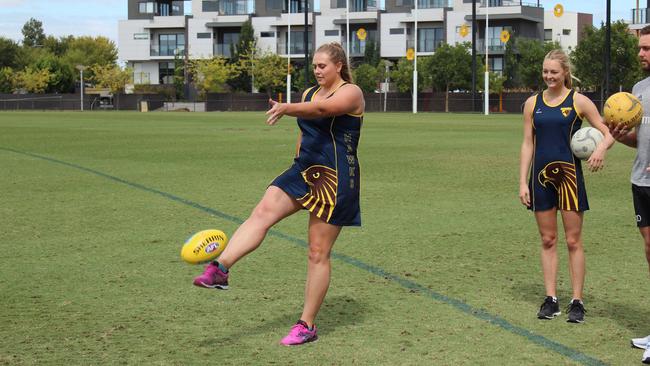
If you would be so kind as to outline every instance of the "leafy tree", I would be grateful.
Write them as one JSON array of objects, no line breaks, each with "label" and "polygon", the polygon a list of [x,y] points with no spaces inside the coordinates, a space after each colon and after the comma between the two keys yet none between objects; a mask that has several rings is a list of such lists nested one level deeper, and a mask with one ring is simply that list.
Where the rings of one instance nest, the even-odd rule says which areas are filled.
[{"label": "leafy tree", "polygon": [[287,63],[285,58],[283,58],[276,54],[268,53],[259,58],[255,63],[255,85],[261,90],[266,91],[270,98],[275,92],[283,92],[286,88],[286,73]]},{"label": "leafy tree", "polygon": [[178,99],[183,99],[184,95],[185,77],[185,61],[182,56],[177,54],[174,58],[174,71],[173,82],[176,95]]},{"label": "leafy tree", "polygon": [[113,94],[119,93],[124,91],[125,85],[132,82],[132,70],[128,68],[123,70],[116,65],[96,65],[91,66],[92,73],[95,86],[101,88],[108,88]]},{"label": "leafy tree", "polygon": [[55,55],[60,57],[64,55],[67,51],[69,49],[70,43],[74,40],[74,36],[69,35],[69,36],[57,38],[53,36],[49,35],[45,39],[43,43],[43,47],[49,52]]},{"label": "leafy tree", "polygon": [[22,90],[32,93],[41,93],[45,92],[46,88],[48,87],[51,76],[50,72],[46,69],[40,70],[30,67],[28,67],[24,70],[16,73],[14,80],[16,88]]},{"label": "leafy tree", "polygon": [[242,24],[239,39],[236,44],[231,46],[231,63],[239,65],[242,72],[227,83],[235,90],[244,91],[249,91],[252,85],[251,76],[251,71],[252,73],[250,59],[256,55],[257,42],[252,25],[251,21],[249,20]]},{"label": "leafy tree", "polygon": [[308,65],[309,70],[307,74],[308,76],[307,82],[305,85],[305,69],[303,65],[299,65],[294,64],[295,67],[292,67],[291,71],[292,79],[292,91],[301,91],[305,89],[306,84],[308,88],[317,84],[311,65]]},{"label": "leafy tree", "polygon": [[377,85],[379,78],[379,73],[376,67],[374,67],[370,64],[365,63],[353,70],[353,75],[355,82],[361,89],[365,93],[373,93],[377,89]]},{"label": "leafy tree", "polygon": [[28,47],[43,46],[45,36],[42,25],[42,22],[37,20],[31,17],[23,26],[22,31],[23,37],[23,46]]},{"label": "leafy tree", "polygon": [[471,70],[472,58],[469,49],[469,44],[463,43],[452,46],[448,44],[443,44],[437,48],[435,53],[431,57],[427,65],[427,70],[431,77],[432,89],[440,91],[445,91],[445,111],[448,112],[448,104],[449,90],[456,88],[467,88],[471,86],[471,81],[472,75]]},{"label": "leafy tree", "polygon": [[[410,61],[405,58],[403,58],[398,61],[396,66],[391,74],[391,79],[396,83],[397,89],[401,92],[412,92],[413,82],[413,61]],[[418,91],[421,91],[423,88],[423,83],[419,81],[421,81],[423,77],[423,68],[419,66],[418,71]],[[418,59],[422,59],[420,56]]]},{"label": "leafy tree", "polygon": [[195,85],[203,98],[208,92],[225,92],[228,88],[227,81],[238,75],[239,71],[235,65],[228,63],[226,58],[221,57],[217,57],[210,59],[201,59],[191,61],[189,68],[193,78]]},{"label": "leafy tree", "polygon": [[532,90],[542,90],[545,85],[542,76],[542,66],[545,55],[553,49],[557,49],[562,47],[556,42],[543,42],[537,39],[517,38],[515,46],[516,50],[519,54],[516,72],[521,81],[522,85]]},{"label": "leafy tree", "polygon": [[17,43],[10,39],[4,37],[0,37],[0,68],[4,67],[8,67],[13,68],[18,66],[18,62],[20,47]]},{"label": "leafy tree", "polygon": [[13,85],[14,73],[12,69],[8,67],[2,67],[0,70],[0,93],[11,93],[14,89]]},{"label": "leafy tree", "polygon": [[506,44],[504,52],[504,56],[503,75],[505,79],[504,82],[504,87],[509,88],[517,88],[521,87],[521,82],[520,78],[518,74],[518,56],[515,52],[515,48],[514,46],[518,40],[515,38],[511,38]]},{"label": "leafy tree", "polygon": [[[611,24],[611,46],[609,75],[612,89],[617,89],[621,86],[626,90],[630,90],[636,81],[642,78],[642,75],[637,55],[637,47],[638,41],[636,37],[628,32],[627,24],[619,21]],[[572,63],[575,67],[575,76],[579,78],[581,87],[589,89],[604,89],[605,75],[603,52],[605,48],[605,27],[601,26],[600,30],[590,26],[584,30],[583,39],[576,47],[571,56]]]},{"label": "leafy tree", "polygon": [[83,36],[69,40],[68,49],[64,57],[67,63],[73,66],[79,64],[90,66],[95,64],[104,65],[112,65],[116,64],[117,56],[117,49],[115,43],[111,40],[102,36],[93,37],[87,36]]},{"label": "leafy tree", "polygon": [[375,67],[379,64],[380,60],[380,51],[377,43],[370,40],[366,42],[364,53],[364,63]]},{"label": "leafy tree", "polygon": [[71,92],[74,90],[75,70],[69,65],[65,63],[58,57],[50,53],[44,53],[36,60],[32,64],[33,67],[38,70],[48,70],[51,76],[48,82],[48,85],[45,91],[49,93],[56,92]]}]

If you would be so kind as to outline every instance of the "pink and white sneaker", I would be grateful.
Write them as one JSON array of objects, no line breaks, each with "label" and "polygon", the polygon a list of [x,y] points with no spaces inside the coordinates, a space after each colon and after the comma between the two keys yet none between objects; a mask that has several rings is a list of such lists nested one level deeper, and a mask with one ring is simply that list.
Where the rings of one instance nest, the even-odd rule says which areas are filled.
[{"label": "pink and white sneaker", "polygon": [[317,340],[317,331],[315,323],[310,331],[309,328],[305,322],[300,320],[294,325],[293,325],[288,335],[281,340],[280,344],[287,346],[299,345],[315,341]]},{"label": "pink and white sneaker", "polygon": [[228,276],[229,274],[222,271],[216,263],[210,262],[206,267],[202,275],[195,278],[193,282],[194,285],[200,287],[216,289],[227,290],[228,288]]}]

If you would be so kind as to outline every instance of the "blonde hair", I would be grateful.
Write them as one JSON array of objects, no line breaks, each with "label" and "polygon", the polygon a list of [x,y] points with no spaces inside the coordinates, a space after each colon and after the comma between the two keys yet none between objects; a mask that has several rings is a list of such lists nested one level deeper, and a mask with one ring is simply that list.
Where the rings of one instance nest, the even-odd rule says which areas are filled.
[{"label": "blonde hair", "polygon": [[335,63],[340,62],[342,63],[342,67],[340,73],[342,79],[347,82],[352,83],[352,78],[347,58],[345,52],[342,47],[338,42],[331,42],[319,46],[315,53],[322,52],[328,54],[331,61]]},{"label": "blonde hair", "polygon": [[544,60],[553,60],[558,61],[565,73],[564,86],[570,89],[572,88],[572,81],[571,66],[569,58],[565,52],[560,49],[554,49],[547,53]]}]

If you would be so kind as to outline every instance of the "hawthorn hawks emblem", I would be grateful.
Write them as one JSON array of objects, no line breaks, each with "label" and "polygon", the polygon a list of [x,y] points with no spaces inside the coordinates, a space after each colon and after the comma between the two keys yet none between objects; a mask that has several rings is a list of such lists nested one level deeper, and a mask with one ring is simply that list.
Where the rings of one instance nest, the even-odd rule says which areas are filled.
[{"label": "hawthorn hawks emblem", "polygon": [[297,200],[302,205],[311,212],[316,214],[316,216],[329,222],[331,216],[336,202],[337,186],[337,173],[334,169],[321,165],[315,165],[308,168],[301,173],[305,181],[309,187],[309,193]]},{"label": "hawthorn hawks emblem", "polygon": [[558,208],[564,210],[578,210],[577,183],[575,165],[571,163],[562,161],[556,161],[549,163],[542,169],[538,175],[538,180],[542,186],[546,187],[547,182],[554,187],[558,193]]}]

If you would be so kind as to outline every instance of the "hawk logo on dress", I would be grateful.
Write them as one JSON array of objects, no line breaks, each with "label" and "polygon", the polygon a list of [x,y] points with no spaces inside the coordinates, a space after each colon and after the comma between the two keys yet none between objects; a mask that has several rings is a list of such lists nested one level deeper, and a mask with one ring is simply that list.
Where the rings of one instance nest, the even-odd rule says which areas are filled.
[{"label": "hawk logo on dress", "polygon": [[547,164],[540,172],[537,178],[542,186],[547,187],[546,183],[549,183],[554,187],[558,194],[558,209],[578,211],[577,185],[575,165],[571,163],[562,161],[555,161]]},{"label": "hawk logo on dress", "polygon": [[[297,200],[302,205],[311,212],[315,214],[318,218],[325,219],[328,223],[332,214],[336,202],[337,184],[337,173],[334,169],[321,165],[315,165],[308,168],[301,173],[305,181],[309,187],[309,193]],[[327,217],[322,217],[324,213]]]},{"label": "hawk logo on dress", "polygon": [[573,109],[572,107],[563,107],[562,109],[561,107],[561,112],[566,119]]}]

